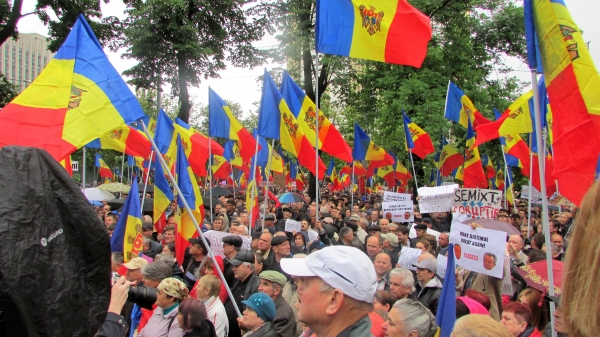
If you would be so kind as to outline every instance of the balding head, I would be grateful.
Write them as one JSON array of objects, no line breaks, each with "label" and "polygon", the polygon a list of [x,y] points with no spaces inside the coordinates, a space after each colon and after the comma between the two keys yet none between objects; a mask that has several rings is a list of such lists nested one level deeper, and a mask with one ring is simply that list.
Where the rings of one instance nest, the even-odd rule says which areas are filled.
[{"label": "balding head", "polygon": [[521,235],[515,234],[509,237],[508,243],[515,249],[517,253],[520,253],[524,246],[524,241]]},{"label": "balding head", "polygon": [[437,260],[435,256],[429,253],[423,253],[418,257],[418,261],[419,263],[425,260]]}]

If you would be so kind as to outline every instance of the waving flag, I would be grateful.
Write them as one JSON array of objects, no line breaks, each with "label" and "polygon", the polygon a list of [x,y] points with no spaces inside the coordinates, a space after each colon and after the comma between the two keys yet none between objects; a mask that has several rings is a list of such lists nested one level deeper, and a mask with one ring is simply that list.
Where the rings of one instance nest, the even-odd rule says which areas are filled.
[{"label": "waving flag", "polygon": [[122,125],[112,130],[108,133],[88,143],[85,147],[99,149],[108,149],[115,150],[128,155],[149,158],[152,146],[146,135],[142,132],[128,125]]},{"label": "waving flag", "polygon": [[165,211],[173,200],[174,199],[174,195],[168,182],[165,176],[164,170],[162,165],[158,159],[154,157],[154,162],[152,166],[155,168],[154,176],[154,180],[153,213],[155,221],[157,221],[161,218]]},{"label": "waving flag", "polygon": [[495,171],[494,166],[490,157],[486,155],[481,155],[481,160],[484,167],[485,175],[486,173],[486,178],[491,179],[495,177],[496,175]]},{"label": "waving flag", "polygon": [[435,150],[431,140],[428,134],[422,129],[414,123],[411,120],[403,111],[404,128],[406,139],[406,143],[407,149],[411,150],[415,154],[421,158],[425,158],[429,154],[435,152]]},{"label": "waving flag", "polygon": [[500,166],[499,165],[496,169],[496,175],[494,181],[494,189],[502,191],[504,190],[505,185],[504,168]]},{"label": "waving flag", "polygon": [[135,180],[132,184],[131,189],[126,199],[120,216],[115,229],[111,238],[111,252],[123,252],[124,262],[128,262],[132,259],[139,256],[142,252],[143,248],[142,221],[140,200],[139,195],[138,184]]},{"label": "waving flag", "polygon": [[445,113],[444,117],[449,120],[458,123],[467,128],[469,118],[475,127],[492,122],[485,118],[474,106],[471,100],[453,83],[449,80],[445,109]]},{"label": "waving flag", "polygon": [[169,170],[171,170],[174,164],[177,151],[177,143],[176,145],[177,134],[175,131],[174,123],[164,111],[165,110],[160,109],[157,119],[155,132],[154,136],[154,140]]},{"label": "waving flag", "polygon": [[440,170],[440,175],[444,177],[450,175],[453,170],[463,165],[464,161],[463,155],[459,153],[452,145],[448,143],[446,139],[442,136],[440,153],[436,154],[435,158],[435,162],[436,167]]},{"label": "waving flag", "polygon": [[[264,137],[279,140],[283,149],[289,152],[296,157],[301,165],[307,168],[314,174],[316,174],[316,153],[293,114],[291,112],[270,75],[265,69],[264,74],[263,87],[257,132]],[[326,167],[320,158],[318,159],[319,171],[318,179],[323,179],[325,173]]]},{"label": "waving flag", "polygon": [[229,140],[225,143],[224,154],[224,158],[233,166],[239,169],[241,169],[244,163],[244,162],[240,155],[239,149],[237,145],[234,141]]},{"label": "waving flag", "polygon": [[209,155],[208,147],[210,143],[212,154],[222,156],[224,153],[224,149],[216,142],[190,127],[189,125],[178,118],[175,118],[175,128],[180,136],[183,148],[187,157],[189,160],[189,164],[195,174],[199,176],[207,176],[206,165]]},{"label": "waving flag", "polygon": [[377,169],[377,176],[378,176],[385,180],[389,188],[391,188],[397,185],[396,180],[396,173],[392,165],[387,165]]},{"label": "waving flag", "polygon": [[333,171],[335,167],[335,162],[333,156],[331,159],[328,167],[326,173],[327,176],[331,177]]},{"label": "waving flag", "polygon": [[232,171],[231,172],[231,167],[230,165],[224,157],[216,155],[213,155],[212,165],[211,170],[212,168],[212,174],[214,178],[218,178],[224,180],[226,180],[230,175]]},{"label": "waving flag", "polygon": [[554,175],[559,182],[561,194],[574,203],[579,204],[583,196],[594,180],[596,161],[600,152],[600,97],[597,92],[600,88],[600,79],[580,30],[571,17],[563,1],[553,1],[527,0],[525,13],[528,60],[531,69],[538,68],[535,44],[535,37],[539,45],[539,53],[545,78],[548,96],[552,110],[553,127]]},{"label": "waving flag", "polygon": [[513,182],[513,178],[512,173],[510,168],[509,168],[506,173],[506,178],[505,182],[506,186],[506,199],[510,204],[515,205],[515,200],[513,192],[513,186],[512,188]]},{"label": "waving flag", "polygon": [[474,145],[475,143],[475,136],[470,121],[468,121],[467,135],[465,155],[464,173],[464,177],[463,179],[465,188],[487,188],[488,186],[487,180],[484,173],[479,153],[478,147]]},{"label": "waving flag", "polygon": [[98,167],[98,173],[101,177],[106,178],[113,178],[113,173],[110,168],[104,161],[100,155],[101,154],[96,154],[95,157],[95,166]]},{"label": "waving flag", "polygon": [[[178,198],[184,198],[192,211],[191,215],[184,209],[181,215],[178,231],[184,240],[198,236],[197,230],[191,218],[194,217],[200,226],[204,218],[204,208],[202,196],[199,187],[189,163],[180,136],[177,139],[177,160],[176,169],[177,183],[182,193]],[[182,201],[179,205],[183,206]]]},{"label": "waving flag", "polygon": [[409,170],[399,161],[398,161],[396,156],[392,154],[390,155],[394,158],[394,162],[393,166],[396,173],[396,177],[397,181],[406,182],[413,177],[412,176]]},{"label": "waving flag", "polygon": [[454,249],[454,244],[450,243],[447,251],[449,252],[446,267],[446,271],[438,304],[436,315],[436,323],[439,328],[439,337],[450,337],[456,321],[456,297],[455,264],[455,258],[453,253]]},{"label": "waving flag", "polygon": [[366,176],[368,172],[367,171],[364,167],[360,161],[354,161],[354,175],[357,176]]},{"label": "waving flag", "polygon": [[0,121],[4,129],[0,134],[0,146],[13,145],[36,147],[45,149],[58,161],[97,138],[122,125],[131,123],[143,117],[144,113],[136,98],[118,73],[111,64],[83,15],[79,15],[66,40],[42,72],[22,93],[0,111]]},{"label": "waving flag", "polygon": [[[284,71],[280,90],[282,95],[290,110],[294,115],[300,127],[313,147],[316,147],[316,134],[315,130],[316,114],[316,106],[304,92],[293,80],[286,70]],[[319,109],[319,149],[345,162],[349,162],[352,160],[350,147],[340,133],[324,114]]]},{"label": "waving flag", "polygon": [[365,133],[355,121],[354,126],[354,143],[352,156],[355,161],[361,161],[365,160],[370,161],[373,167],[381,167],[387,165],[392,165],[394,161],[393,157],[388,154],[384,149],[376,145],[366,133]]},{"label": "waving flag", "polygon": [[432,35],[432,30],[429,18],[411,5],[405,0],[397,0],[379,1],[373,4],[369,4],[356,0],[329,0],[317,2],[316,21],[316,46],[317,52],[405,65],[420,68],[427,52],[427,47]]},{"label": "waving flag", "polygon": [[255,140],[249,132],[242,125],[233,114],[225,101],[210,88],[209,89],[209,137],[219,137],[237,141],[240,149],[240,154],[244,161],[249,161],[255,153]]}]

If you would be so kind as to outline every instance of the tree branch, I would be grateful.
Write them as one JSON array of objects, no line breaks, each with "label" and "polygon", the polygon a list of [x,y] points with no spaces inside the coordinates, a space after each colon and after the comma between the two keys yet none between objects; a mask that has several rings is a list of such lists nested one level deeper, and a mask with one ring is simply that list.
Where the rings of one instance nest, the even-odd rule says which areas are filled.
[{"label": "tree branch", "polygon": [[0,29],[0,44],[2,44],[16,32],[17,23],[21,17],[21,12],[23,0],[15,0],[8,20],[5,26]]}]

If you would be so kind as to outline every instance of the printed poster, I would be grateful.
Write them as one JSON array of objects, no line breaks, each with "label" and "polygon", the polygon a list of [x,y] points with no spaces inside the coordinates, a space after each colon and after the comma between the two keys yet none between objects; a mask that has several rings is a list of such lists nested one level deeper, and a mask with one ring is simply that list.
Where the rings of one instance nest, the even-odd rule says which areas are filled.
[{"label": "printed poster", "polygon": [[399,223],[404,222],[414,222],[413,205],[412,200],[408,199],[410,200],[387,202],[382,202],[382,208],[381,215],[385,218],[390,219],[391,222]]},{"label": "printed poster", "polygon": [[457,223],[453,223],[450,236],[450,243],[454,244],[454,252],[448,252],[455,254],[455,260],[456,264],[469,270],[498,278],[503,278],[504,257],[507,235],[505,232],[481,228],[474,229],[469,225]]},{"label": "printed poster", "polygon": [[489,218],[496,219],[499,211],[502,207],[502,191],[486,189],[468,188],[459,188],[454,191],[454,198],[452,212],[464,213],[468,218],[480,219],[478,218]]},{"label": "printed poster", "polygon": [[454,192],[458,187],[457,183],[451,185],[432,187],[422,187],[418,188],[418,193],[419,209],[421,213],[430,213],[451,211],[454,200]]},{"label": "printed poster", "polygon": [[210,230],[204,233],[203,234],[208,242],[210,243],[211,247],[210,247],[214,254],[222,257],[225,257],[223,253],[223,245],[222,238],[232,235],[236,235],[242,238],[243,243],[241,249],[244,250],[251,250],[251,239],[245,236],[223,232]]}]

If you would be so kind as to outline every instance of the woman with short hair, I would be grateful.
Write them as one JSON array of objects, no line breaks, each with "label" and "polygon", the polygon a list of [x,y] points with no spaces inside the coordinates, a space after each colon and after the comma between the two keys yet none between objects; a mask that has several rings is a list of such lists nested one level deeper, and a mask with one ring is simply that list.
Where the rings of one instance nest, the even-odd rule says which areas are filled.
[{"label": "woman with short hair", "polygon": [[510,302],[503,306],[503,310],[501,316],[501,323],[506,326],[508,330],[512,335],[514,337],[541,337],[540,333],[532,324],[532,313],[530,308],[525,304],[518,302]]},{"label": "woman with short hair", "polygon": [[202,300],[191,298],[187,298],[181,302],[177,316],[177,319],[179,326],[183,331],[182,337],[215,337],[216,335],[215,329],[212,323],[207,318],[207,313]]},{"label": "woman with short hair", "polygon": [[437,331],[437,327],[435,317],[430,310],[417,301],[410,299],[401,299],[395,303],[388,315],[388,320],[382,325],[386,335],[387,336],[434,337]]}]

